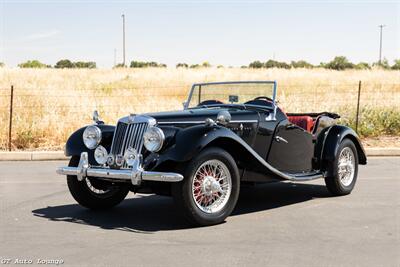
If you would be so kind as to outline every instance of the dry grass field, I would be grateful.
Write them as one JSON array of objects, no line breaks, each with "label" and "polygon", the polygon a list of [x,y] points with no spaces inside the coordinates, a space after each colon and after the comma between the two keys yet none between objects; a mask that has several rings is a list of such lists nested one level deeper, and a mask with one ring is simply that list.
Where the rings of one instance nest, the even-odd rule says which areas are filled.
[{"label": "dry grass field", "polygon": [[10,86],[14,85],[14,100],[12,141],[14,150],[29,149],[60,149],[72,131],[91,122],[91,112],[96,109],[100,112],[101,118],[107,123],[114,124],[118,118],[127,114],[181,109],[191,84],[195,82],[241,80],[276,80],[278,84],[278,100],[287,112],[304,112],[331,111],[340,113],[342,117],[341,122],[354,127],[357,102],[358,82],[362,81],[360,109],[361,110],[359,132],[363,137],[385,135],[400,135],[400,72],[379,70],[351,71],[333,71],[322,69],[294,69],[290,70],[278,69],[263,69],[259,70],[234,68],[176,69],[117,69],[113,70],[59,69],[0,69],[0,150],[5,150],[7,146],[9,116]]}]

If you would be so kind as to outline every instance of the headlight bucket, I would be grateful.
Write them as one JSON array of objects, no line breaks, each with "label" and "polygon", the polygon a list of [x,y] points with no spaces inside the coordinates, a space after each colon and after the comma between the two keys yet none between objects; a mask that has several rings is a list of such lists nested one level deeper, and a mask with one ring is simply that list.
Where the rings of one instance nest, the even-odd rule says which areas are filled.
[{"label": "headlight bucket", "polygon": [[95,159],[98,164],[103,165],[107,162],[108,156],[108,154],[107,149],[100,145],[95,150],[94,155]]},{"label": "headlight bucket", "polygon": [[102,138],[102,134],[101,130],[97,126],[91,125],[92,126],[88,126],[84,131],[82,136],[85,146],[90,149],[95,149],[100,143]]},{"label": "headlight bucket", "polygon": [[146,131],[143,136],[143,142],[146,149],[151,152],[156,152],[160,151],[162,147],[165,140],[165,136],[163,131],[159,128],[154,126],[150,126]]}]

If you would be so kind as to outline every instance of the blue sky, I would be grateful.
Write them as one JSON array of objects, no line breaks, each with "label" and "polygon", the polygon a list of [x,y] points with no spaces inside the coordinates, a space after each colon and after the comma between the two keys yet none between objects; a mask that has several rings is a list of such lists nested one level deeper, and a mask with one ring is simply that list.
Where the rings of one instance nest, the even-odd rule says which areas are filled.
[{"label": "blue sky", "polygon": [[60,59],[66,58],[74,60],[96,61],[99,67],[112,67],[114,60],[114,49],[117,49],[117,62],[122,62],[122,46],[121,13],[126,14],[127,61],[138,60],[162,62],[172,66],[179,62],[186,62],[190,64],[208,61],[212,64],[218,64],[238,66],[245,65],[254,60],[265,61],[272,58],[284,61],[304,59],[315,64],[332,59],[336,55],[344,55],[354,62],[362,61],[373,62],[377,61],[379,53],[379,24],[385,24],[383,39],[383,56],[391,61],[400,57],[400,2],[365,1],[221,1],[19,1],[0,0],[0,60],[11,67],[29,59],[37,59],[48,64],[54,64]]}]

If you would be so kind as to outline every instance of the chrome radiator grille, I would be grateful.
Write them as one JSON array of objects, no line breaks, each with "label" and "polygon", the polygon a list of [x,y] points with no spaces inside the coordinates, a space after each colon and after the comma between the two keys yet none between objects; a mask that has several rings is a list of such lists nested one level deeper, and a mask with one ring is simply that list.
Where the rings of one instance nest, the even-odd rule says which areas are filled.
[{"label": "chrome radiator grille", "polygon": [[114,136],[111,148],[111,154],[116,155],[124,155],[126,149],[130,147],[134,148],[139,153],[141,152],[143,145],[143,136],[148,126],[147,122],[134,123],[128,124],[120,121],[117,125]]}]

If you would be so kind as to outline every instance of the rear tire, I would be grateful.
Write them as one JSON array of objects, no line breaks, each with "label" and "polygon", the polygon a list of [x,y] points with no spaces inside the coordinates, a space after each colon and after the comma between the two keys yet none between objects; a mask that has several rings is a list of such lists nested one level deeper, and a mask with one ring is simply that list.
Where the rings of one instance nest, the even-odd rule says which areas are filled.
[{"label": "rear tire", "polygon": [[[96,179],[86,178],[81,181],[78,181],[77,176],[67,175],[67,184],[70,192],[74,199],[82,206],[90,209],[97,210],[109,209],[117,205],[124,200],[129,191],[128,186],[122,185],[115,185],[109,182]],[[79,162],[79,156],[73,156],[70,161],[69,164],[70,167],[77,167]]]},{"label": "rear tire", "polygon": [[338,196],[350,194],[354,187],[357,179],[358,169],[358,157],[357,150],[353,142],[349,139],[344,139],[341,143],[334,161],[330,167],[334,170],[335,175],[331,177],[325,177],[325,181],[327,188],[333,195]]},{"label": "rear tire", "polygon": [[192,225],[199,226],[204,226],[216,224],[223,222],[232,212],[236,204],[239,195],[240,185],[240,181],[239,172],[235,162],[231,155],[223,149],[212,147],[204,150],[187,164],[183,172],[185,179],[178,183],[172,184],[172,194],[176,204],[186,218]]}]

